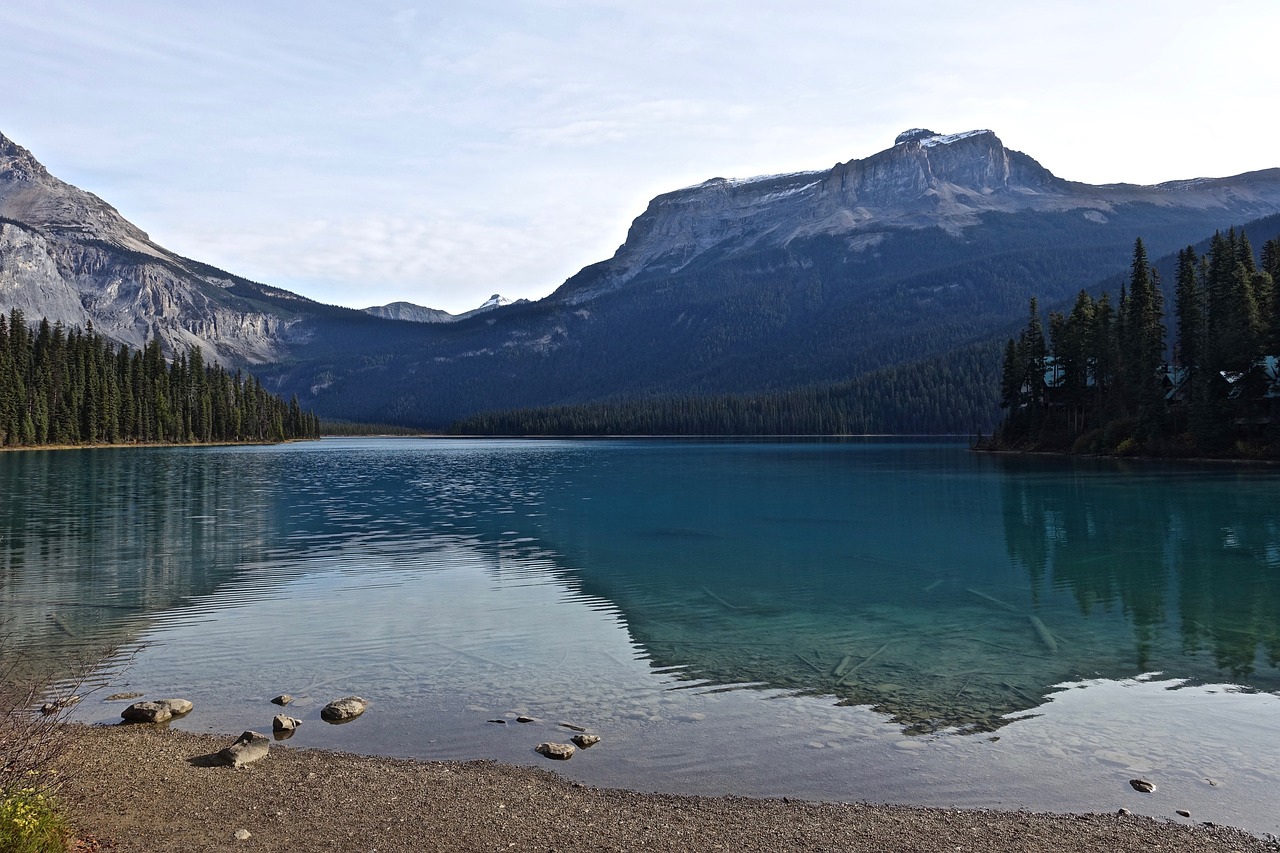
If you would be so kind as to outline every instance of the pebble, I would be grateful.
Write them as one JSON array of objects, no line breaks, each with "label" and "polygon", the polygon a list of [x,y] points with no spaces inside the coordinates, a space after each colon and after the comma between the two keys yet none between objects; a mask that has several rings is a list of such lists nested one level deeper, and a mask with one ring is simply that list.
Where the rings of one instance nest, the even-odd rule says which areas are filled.
[{"label": "pebble", "polygon": [[599,735],[591,734],[576,734],[571,739],[574,744],[581,748],[587,748],[599,743],[601,739]]},{"label": "pebble", "polygon": [[234,832],[233,836],[236,841],[247,841],[251,838],[251,834],[247,829],[241,828]]},{"label": "pebble", "polygon": [[270,700],[272,703],[283,707],[288,705],[294,701],[294,697],[289,694],[281,694]]},{"label": "pebble", "polygon": [[1132,779],[1129,783],[1134,790],[1144,793],[1153,793],[1156,789],[1155,784],[1144,779]]},{"label": "pebble", "polygon": [[1191,814],[1188,810],[1182,809],[1178,809],[1175,813],[1185,818],[1190,818]]},{"label": "pebble", "polygon": [[535,718],[525,715],[521,715],[516,718],[516,722],[521,723],[532,723],[536,721]]}]

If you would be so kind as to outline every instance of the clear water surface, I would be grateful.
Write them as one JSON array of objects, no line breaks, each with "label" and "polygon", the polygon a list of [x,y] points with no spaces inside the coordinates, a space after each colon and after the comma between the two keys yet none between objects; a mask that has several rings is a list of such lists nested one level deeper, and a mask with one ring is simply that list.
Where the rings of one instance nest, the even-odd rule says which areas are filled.
[{"label": "clear water surface", "polygon": [[[1280,469],[972,455],[962,445],[861,440],[801,442],[334,440],[274,447],[0,453],[0,603],[11,647],[69,667],[114,647],[94,678],[111,683],[76,709],[80,720],[114,722],[124,702],[103,700],[113,690],[193,699],[198,709],[175,727],[223,732],[270,728],[272,695],[288,691],[304,724],[288,744],[432,759],[489,758],[544,766],[588,783],[651,790],[1073,811],[1127,809],[1166,818],[1225,823],[1280,833]],[[603,743],[554,766],[532,752],[538,741],[568,739],[565,721],[601,734]],[[356,692],[371,701],[369,713],[349,725],[329,726],[318,718],[325,701]],[[1155,794],[1137,794],[1127,783],[1140,775],[1158,784]]]}]

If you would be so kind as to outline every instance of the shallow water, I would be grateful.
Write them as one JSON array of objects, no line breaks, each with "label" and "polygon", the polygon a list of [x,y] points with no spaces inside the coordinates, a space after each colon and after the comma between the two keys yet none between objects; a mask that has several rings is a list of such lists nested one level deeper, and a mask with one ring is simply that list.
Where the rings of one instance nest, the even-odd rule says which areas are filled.
[{"label": "shallow water", "polygon": [[[113,690],[185,696],[198,707],[179,727],[229,732],[270,726],[270,696],[289,691],[305,723],[289,744],[426,758],[490,758],[549,766],[531,747],[570,734],[561,721],[589,727],[605,740],[554,770],[593,783],[652,790],[1069,810],[1125,808],[1175,820],[1179,807],[1200,819],[1280,833],[1280,515],[1274,469],[979,457],[957,445],[861,441],[785,443],[634,441],[571,442],[368,439],[272,447],[9,453],[0,455],[0,598],[14,643],[71,665],[110,643],[119,651],[94,677],[113,682],[77,709],[79,719],[113,721],[123,704],[100,698]],[[335,728],[318,720],[322,703],[355,692],[373,702],[359,721]],[[1156,794],[1138,795],[1127,783],[1139,775],[1158,783]]]}]

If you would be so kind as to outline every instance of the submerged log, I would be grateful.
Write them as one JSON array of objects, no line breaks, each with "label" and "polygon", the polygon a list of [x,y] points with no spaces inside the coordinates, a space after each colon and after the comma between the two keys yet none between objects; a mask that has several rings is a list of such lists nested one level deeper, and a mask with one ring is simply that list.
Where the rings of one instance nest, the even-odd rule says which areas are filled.
[{"label": "submerged log", "polygon": [[1012,612],[1016,613],[1020,612],[1018,608],[993,596],[969,587],[966,591],[974,595],[984,599]]},{"label": "submerged log", "polygon": [[846,679],[852,675],[868,663],[880,655],[884,650],[888,648],[889,643],[885,643],[857,664],[851,667],[837,680],[836,685],[838,686],[844,683]]},{"label": "submerged log", "polygon": [[743,608],[736,605],[734,605],[717,595],[705,586],[702,587],[702,589],[707,595],[720,604],[725,607],[732,610],[738,610]]},{"label": "submerged log", "polygon": [[1033,614],[1028,617],[1031,624],[1038,637],[1051,652],[1056,654],[1058,650],[1058,644],[1056,640],[1039,617]]}]

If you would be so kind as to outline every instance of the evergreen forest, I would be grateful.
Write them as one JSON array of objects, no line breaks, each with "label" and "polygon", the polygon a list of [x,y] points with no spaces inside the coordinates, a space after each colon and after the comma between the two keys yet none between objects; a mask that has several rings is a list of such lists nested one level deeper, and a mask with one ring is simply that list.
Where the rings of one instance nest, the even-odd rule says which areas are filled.
[{"label": "evergreen forest", "polygon": [[994,364],[999,360],[999,345],[993,341],[969,346],[945,355],[880,369],[846,382],[755,394],[660,397],[484,413],[454,423],[452,433],[471,435],[679,435],[776,436],[787,435],[948,434],[969,435],[991,429],[996,403]]},{"label": "evergreen forest", "polygon": [[296,398],[288,403],[266,391],[254,377],[206,364],[197,346],[166,363],[158,339],[150,340],[140,351],[116,345],[90,329],[68,328],[44,320],[32,329],[20,310],[14,310],[6,318],[0,313],[0,445],[14,447],[132,443],[176,443],[272,442],[319,437],[319,418],[301,409]]},{"label": "evergreen forest", "polygon": [[1215,233],[1202,256],[1189,247],[1178,253],[1172,311],[1168,310],[1157,272],[1149,262],[1141,239],[1134,247],[1129,275],[1115,300],[1105,291],[1096,299],[1081,290],[1069,312],[1050,312],[1045,322],[1033,297],[1026,327],[1005,345],[1001,371],[1000,404],[1008,414],[987,446],[996,449],[1043,450],[1164,456],[1237,456],[1266,458],[1280,456],[1280,377],[1277,365],[1280,343],[1280,237],[1266,242],[1258,258],[1245,232]]}]

